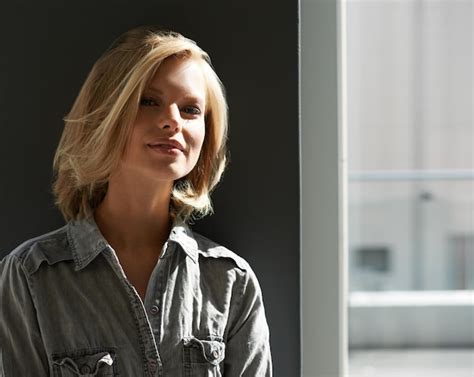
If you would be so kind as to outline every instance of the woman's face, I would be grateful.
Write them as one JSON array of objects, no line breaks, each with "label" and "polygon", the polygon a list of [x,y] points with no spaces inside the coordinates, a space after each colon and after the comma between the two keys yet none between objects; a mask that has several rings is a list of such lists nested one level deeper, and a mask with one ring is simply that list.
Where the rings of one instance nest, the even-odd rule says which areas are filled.
[{"label": "woman's face", "polygon": [[195,166],[199,157],[205,135],[206,85],[200,64],[192,59],[171,57],[164,60],[157,70],[148,87],[144,90],[133,127],[132,133],[121,162],[121,173],[133,173],[138,179],[147,178],[170,183],[188,174]]}]

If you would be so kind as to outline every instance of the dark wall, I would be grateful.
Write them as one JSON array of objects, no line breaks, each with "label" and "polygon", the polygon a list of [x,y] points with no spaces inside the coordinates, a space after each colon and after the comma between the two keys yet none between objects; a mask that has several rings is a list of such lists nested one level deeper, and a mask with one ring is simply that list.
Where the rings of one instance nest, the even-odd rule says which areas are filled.
[{"label": "dark wall", "polygon": [[299,255],[298,72],[298,0],[234,5],[220,0],[196,3],[181,1],[125,1],[69,2],[65,5],[58,1],[40,2],[17,0],[0,4],[1,55],[0,60],[0,125],[2,133],[0,153],[0,195],[1,217],[0,258],[24,240],[61,226],[64,222],[54,206],[50,192],[52,158],[62,130],[62,118],[68,111],[92,64],[119,34],[136,25],[155,24],[178,31],[194,40],[210,54],[214,65],[227,90],[230,113],[230,163],[222,181],[213,195],[215,214],[196,223],[194,229],[233,250],[248,260],[256,272],[262,286],[271,333],[275,377],[290,377],[299,375],[300,364]]}]

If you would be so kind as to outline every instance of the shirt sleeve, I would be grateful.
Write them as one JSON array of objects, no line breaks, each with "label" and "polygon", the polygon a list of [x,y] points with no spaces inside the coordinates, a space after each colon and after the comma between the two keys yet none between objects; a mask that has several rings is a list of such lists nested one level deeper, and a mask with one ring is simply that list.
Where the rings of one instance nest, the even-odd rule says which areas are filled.
[{"label": "shirt sleeve", "polygon": [[40,377],[49,375],[47,358],[37,320],[36,312],[30,292],[26,275],[18,258],[13,255],[9,255],[0,261],[0,371],[0,375],[5,377],[24,376]]},{"label": "shirt sleeve", "polygon": [[272,364],[269,337],[269,330],[265,314],[261,290],[255,274],[249,269],[242,278],[242,283],[237,294],[237,302],[232,313],[233,323],[229,331],[226,344],[226,354],[224,362],[224,375],[227,377],[272,377]]}]

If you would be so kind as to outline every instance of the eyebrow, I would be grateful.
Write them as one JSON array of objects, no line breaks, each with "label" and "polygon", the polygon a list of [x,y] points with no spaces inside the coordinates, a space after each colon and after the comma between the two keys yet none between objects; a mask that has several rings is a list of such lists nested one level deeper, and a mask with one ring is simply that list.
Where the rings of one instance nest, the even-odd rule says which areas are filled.
[{"label": "eyebrow", "polygon": [[[205,104],[205,99],[197,95],[192,94],[190,95],[186,95],[182,97],[185,101],[186,100],[196,101],[202,104]],[[164,94],[163,91],[155,87],[151,86],[150,86],[144,90],[144,94],[146,92],[152,92],[159,95],[163,95]]]}]

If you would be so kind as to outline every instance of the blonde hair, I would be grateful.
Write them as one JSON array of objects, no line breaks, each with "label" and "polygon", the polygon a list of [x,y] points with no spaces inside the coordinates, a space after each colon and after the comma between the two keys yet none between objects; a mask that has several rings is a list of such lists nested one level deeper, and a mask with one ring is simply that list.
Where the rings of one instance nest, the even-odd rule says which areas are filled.
[{"label": "blonde hair", "polygon": [[161,62],[171,56],[195,59],[201,65],[207,87],[205,122],[205,138],[197,164],[188,175],[176,181],[171,194],[170,213],[173,218],[178,216],[186,221],[204,216],[212,212],[210,194],[220,179],[226,164],[227,116],[227,105],[223,86],[213,69],[208,55],[191,40],[175,32],[161,31],[153,27],[140,27],[131,30],[120,36],[106,52],[97,60],[82,87],[69,113],[65,118],[65,126],[54,159],[54,174],[53,191],[58,207],[67,221],[90,217],[107,192],[108,179],[119,163],[132,129],[139,105],[140,98]]}]

